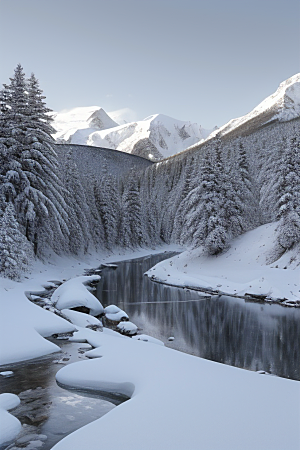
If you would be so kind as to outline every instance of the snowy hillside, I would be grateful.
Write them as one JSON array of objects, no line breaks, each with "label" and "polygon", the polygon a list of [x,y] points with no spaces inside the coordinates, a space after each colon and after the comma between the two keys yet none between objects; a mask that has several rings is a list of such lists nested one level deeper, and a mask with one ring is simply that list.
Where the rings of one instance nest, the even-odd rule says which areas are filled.
[{"label": "snowy hillside", "polygon": [[230,249],[217,257],[206,254],[201,247],[186,252],[159,263],[148,271],[147,275],[154,280],[173,285],[180,286],[201,288],[221,292],[227,295],[242,296],[246,293],[265,296],[269,299],[285,299],[284,304],[290,306],[300,303],[300,290],[299,267],[300,263],[299,246],[294,248],[279,258],[274,260],[275,236],[278,222],[263,225],[238,237],[233,241]]},{"label": "snowy hillside", "polygon": [[119,125],[110,118],[101,107],[86,107],[84,108],[76,108],[68,112],[56,113],[54,117],[54,126],[57,130],[55,137],[58,142],[66,142],[74,144],[88,145],[116,149],[128,153],[130,153],[154,160],[159,160],[175,154],[204,139],[210,134],[211,130],[205,130],[199,125],[191,122],[181,121],[172,118],[161,114],[152,115],[143,120]]}]

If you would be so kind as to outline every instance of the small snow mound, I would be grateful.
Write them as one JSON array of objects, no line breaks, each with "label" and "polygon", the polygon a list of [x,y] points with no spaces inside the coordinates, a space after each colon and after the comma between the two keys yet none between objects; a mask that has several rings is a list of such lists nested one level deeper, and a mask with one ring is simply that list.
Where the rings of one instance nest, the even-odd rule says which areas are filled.
[{"label": "small snow mound", "polygon": [[138,328],[136,325],[131,322],[127,321],[129,322],[121,322],[117,325],[117,329],[123,334],[131,336],[137,334]]},{"label": "small snow mound", "polygon": [[122,310],[119,311],[119,312],[112,314],[110,314],[106,313],[105,316],[107,319],[113,322],[127,321],[129,320],[129,316]]},{"label": "small snow mound", "polygon": [[88,291],[87,285],[93,282],[99,281],[101,277],[98,275],[94,275],[92,276],[82,276],[71,279],[67,281],[57,288],[57,289],[53,294],[51,298],[52,302],[58,310],[67,309],[84,306],[90,310],[90,314],[95,316],[103,313],[104,310],[102,305],[93,294]]},{"label": "small snow mound", "polygon": [[107,314],[115,314],[122,310],[121,309],[115,305],[110,305],[104,308],[104,313]]},{"label": "small snow mound", "polygon": [[84,328],[88,326],[95,325],[102,327],[102,322],[94,316],[80,312],[67,309],[60,310],[73,324]]},{"label": "small snow mound", "polygon": [[4,393],[0,395],[0,421],[1,425],[0,442],[0,446],[1,446],[12,441],[15,437],[21,430],[21,424],[19,420],[15,417],[9,413],[7,411],[12,409],[16,407],[20,404],[20,400],[18,396],[14,394],[8,393]]}]

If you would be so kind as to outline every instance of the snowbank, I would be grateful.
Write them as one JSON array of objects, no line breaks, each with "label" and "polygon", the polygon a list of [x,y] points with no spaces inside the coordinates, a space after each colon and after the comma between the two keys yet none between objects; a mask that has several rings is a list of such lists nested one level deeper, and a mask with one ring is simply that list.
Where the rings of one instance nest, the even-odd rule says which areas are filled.
[{"label": "snowbank", "polygon": [[94,275],[90,276],[82,276],[71,279],[67,281],[57,288],[50,299],[58,310],[66,309],[83,306],[90,310],[90,314],[94,315],[98,315],[103,313],[103,307],[94,295],[89,292],[88,287],[89,283],[99,281],[101,277],[98,275]]},{"label": "snowbank", "polygon": [[10,393],[4,393],[0,395],[0,422],[1,426],[0,441],[0,446],[5,445],[3,444],[8,443],[14,439],[16,435],[20,432],[21,428],[21,424],[19,420],[7,411],[16,407],[20,404],[20,400],[18,396]]},{"label": "snowbank", "polygon": [[85,335],[87,341],[97,348],[85,353],[93,359],[66,366],[57,373],[58,382],[73,388],[112,393],[130,399],[101,418],[69,435],[52,448],[56,450],[81,450],[85,448],[97,450],[101,447],[106,450],[141,450],[184,450],[252,450],[281,449],[298,450],[300,444],[298,431],[300,412],[298,382],[255,373],[205,360],[148,342],[122,337],[113,333],[97,333],[90,330],[80,330],[81,339]]},{"label": "snowbank", "polygon": [[270,299],[284,298],[289,299],[289,304],[300,300],[300,285],[299,268],[300,260],[291,251],[275,262],[268,265],[274,246],[274,238],[276,223],[271,223],[259,227],[238,237],[233,241],[229,250],[220,256],[206,256],[201,249],[186,252],[159,263],[146,273],[151,279],[178,286],[198,287],[217,290],[230,295],[243,295],[247,293],[252,294],[266,295]]},{"label": "snowbank", "polygon": [[[160,253],[164,251],[173,251],[178,248],[165,246],[154,250],[144,249],[125,251],[116,253],[110,252],[87,255],[79,260],[74,257],[59,257],[53,254],[49,263],[45,264],[41,261],[36,261],[31,274],[19,282],[0,277],[0,344],[1,348],[0,357],[0,366],[39,357],[60,351],[59,347],[43,338],[53,334],[70,332],[76,329],[74,325],[52,313],[30,302],[25,295],[25,291],[31,292],[40,291],[42,285],[49,284],[49,280],[61,280],[81,276],[85,268],[97,267],[104,262],[112,262],[145,256],[149,254]],[[88,292],[81,282],[81,287],[85,289],[84,295]],[[74,313],[71,320],[76,321]],[[87,319],[93,321],[92,316]],[[82,315],[79,320],[83,320]],[[80,326],[84,323],[80,321]]]}]

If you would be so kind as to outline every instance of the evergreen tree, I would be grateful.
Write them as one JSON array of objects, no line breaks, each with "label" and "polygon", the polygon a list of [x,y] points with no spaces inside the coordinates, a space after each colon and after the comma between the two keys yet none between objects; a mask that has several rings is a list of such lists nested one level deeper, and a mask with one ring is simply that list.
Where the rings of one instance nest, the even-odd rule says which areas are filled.
[{"label": "evergreen tree", "polygon": [[141,204],[140,200],[139,187],[136,181],[136,175],[132,169],[125,182],[122,197],[122,214],[121,237],[124,247],[133,248],[137,246],[141,246],[145,241],[141,213]]},{"label": "evergreen tree", "polygon": [[73,159],[71,150],[69,150],[66,156],[66,160],[63,175],[64,186],[66,189],[65,199],[68,206],[68,221],[67,223],[69,231],[68,243],[71,253],[80,255],[86,252],[91,241],[91,237],[89,227],[89,214],[86,196],[81,183],[76,163]]},{"label": "evergreen tree", "polygon": [[0,274],[5,277],[17,280],[19,279],[23,272],[29,269],[33,256],[32,247],[25,237],[20,231],[15,215],[15,211],[14,206],[9,202],[6,207],[2,218],[0,221]]},{"label": "evergreen tree", "polygon": [[106,247],[110,249],[119,244],[120,213],[120,195],[116,177],[108,173],[107,163],[104,163],[102,167],[99,183],[97,186],[96,200],[96,204],[104,229],[104,243]]},{"label": "evergreen tree", "polygon": [[[27,86],[22,67],[19,63],[9,86],[4,85],[4,93],[1,97],[7,100],[6,110],[3,105],[4,111],[2,123],[5,123],[5,132],[0,151],[5,152],[5,166],[1,173],[1,191],[6,200],[14,203],[18,221],[22,227],[27,238],[34,243],[35,253],[42,253],[46,245],[50,245],[66,238],[68,234],[66,205],[63,198],[63,188],[58,176],[57,156],[53,147],[54,142],[50,134],[54,130],[50,125],[49,109],[44,105],[42,93],[33,74]],[[58,243],[57,248],[61,247]]]},{"label": "evergreen tree", "polygon": [[293,138],[288,141],[287,146],[282,156],[280,164],[280,176],[278,186],[278,190],[281,195],[277,204],[277,217],[279,220],[279,224],[277,228],[277,241],[283,250],[287,250],[293,247],[295,244],[300,243],[300,137],[298,132]]}]

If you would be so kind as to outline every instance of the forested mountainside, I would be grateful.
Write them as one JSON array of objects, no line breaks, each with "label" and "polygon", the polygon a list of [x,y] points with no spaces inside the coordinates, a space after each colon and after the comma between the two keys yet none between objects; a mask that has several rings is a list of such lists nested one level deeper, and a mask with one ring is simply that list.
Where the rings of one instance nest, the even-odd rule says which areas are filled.
[{"label": "forested mountainside", "polygon": [[160,239],[166,242],[176,242],[193,247],[204,245],[208,253],[217,254],[226,248],[233,237],[262,224],[272,221],[280,220],[278,230],[278,254],[300,242],[300,118],[286,122],[277,122],[267,125],[253,133],[238,138],[218,137],[172,157],[147,169],[140,180],[143,203],[147,203],[148,220],[155,217],[151,238],[155,242]]},{"label": "forested mountainside", "polygon": [[[102,164],[97,176],[87,175],[83,168],[85,164],[80,156],[80,167],[74,187],[67,185],[68,190],[75,198],[79,185],[83,186],[89,208],[89,217],[83,222],[94,224],[89,227],[95,245],[132,247],[146,245],[154,246],[158,244],[175,242],[190,247],[204,246],[209,254],[218,254],[228,247],[232,238],[265,223],[280,220],[278,230],[278,246],[275,253],[280,254],[300,241],[299,199],[300,191],[300,118],[287,122],[273,123],[257,131],[242,138],[223,138],[217,137],[199,146],[156,164],[146,166],[146,160],[141,171],[132,170],[117,178],[108,164]],[[78,199],[76,204],[84,204],[83,200]],[[65,186],[68,181],[64,178]]]}]

